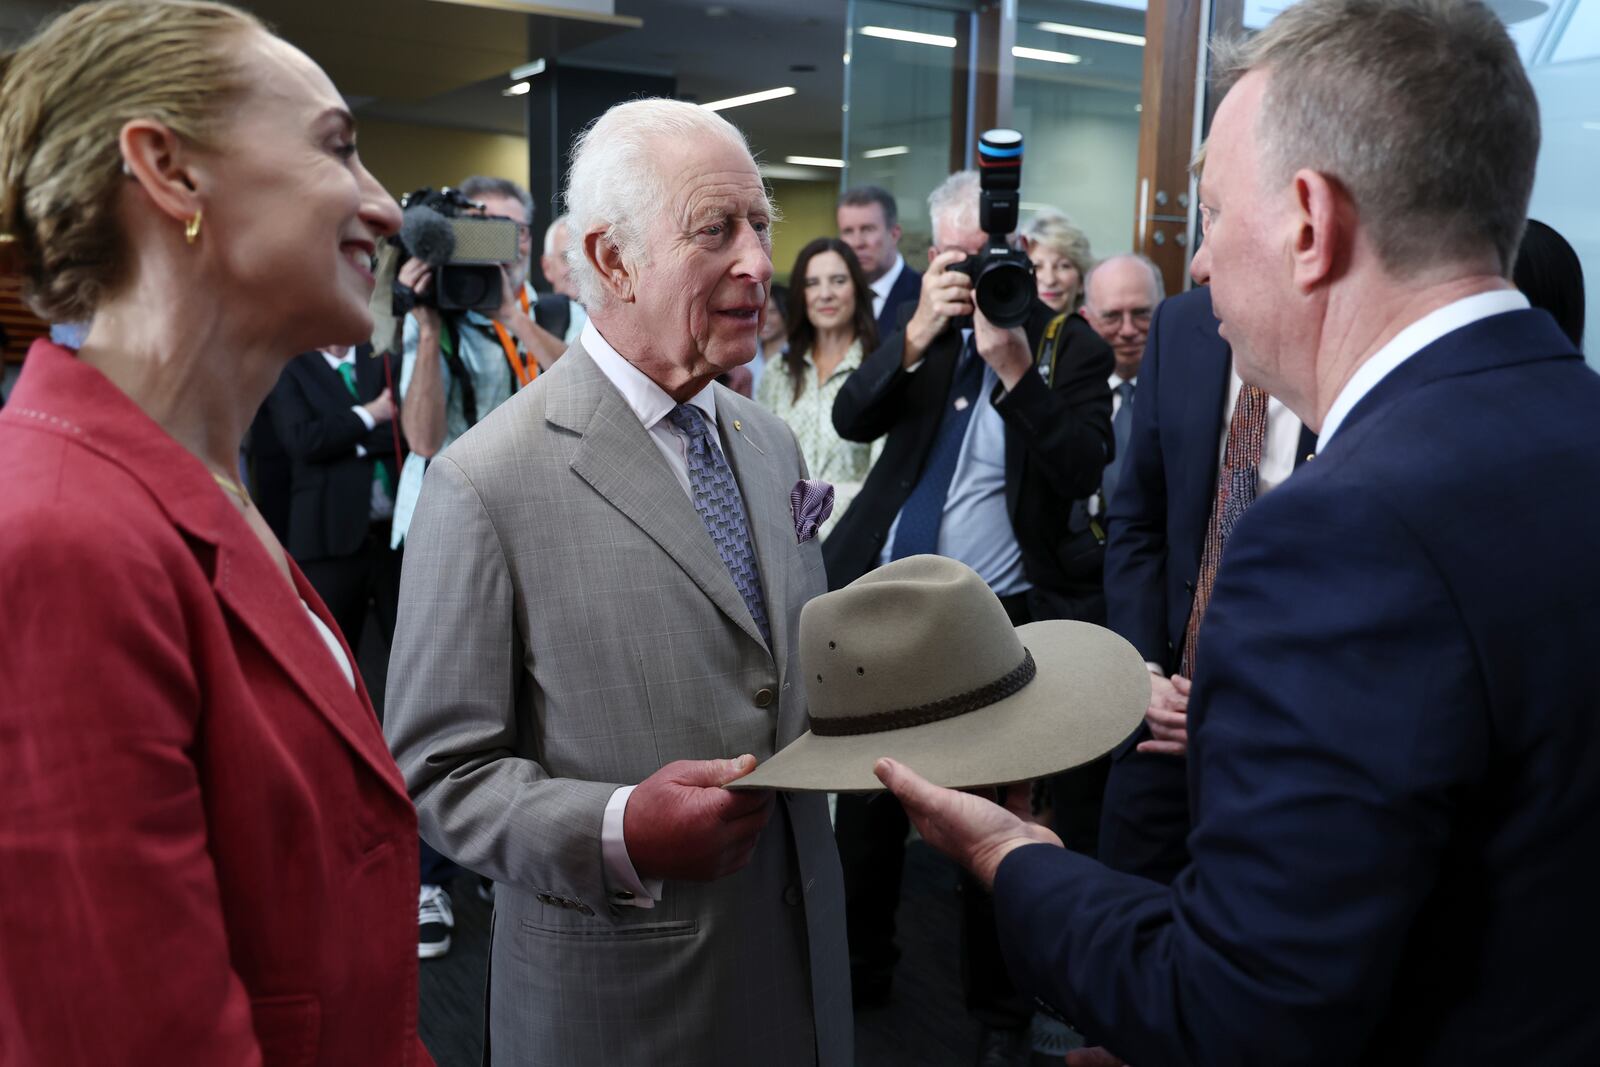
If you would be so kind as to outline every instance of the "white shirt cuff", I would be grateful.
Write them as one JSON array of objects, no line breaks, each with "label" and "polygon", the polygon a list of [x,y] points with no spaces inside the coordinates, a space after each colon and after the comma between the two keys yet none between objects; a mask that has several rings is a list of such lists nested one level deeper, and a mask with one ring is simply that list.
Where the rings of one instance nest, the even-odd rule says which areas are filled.
[{"label": "white shirt cuff", "polygon": [[604,812],[601,841],[603,865],[608,897],[614,905],[647,908],[652,908],[662,895],[662,879],[640,879],[629,857],[624,839],[624,818],[626,806],[635,786],[623,786],[614,791]]},{"label": "white shirt cuff", "polygon": [[1159,677],[1166,677],[1166,673],[1160,664],[1150,661],[1146,661],[1145,664],[1148,670],[1153,674]]},{"label": "white shirt cuff", "polygon": [[376,421],[364,407],[359,405],[354,405],[351,409],[361,420],[369,432],[375,429],[376,425]]}]

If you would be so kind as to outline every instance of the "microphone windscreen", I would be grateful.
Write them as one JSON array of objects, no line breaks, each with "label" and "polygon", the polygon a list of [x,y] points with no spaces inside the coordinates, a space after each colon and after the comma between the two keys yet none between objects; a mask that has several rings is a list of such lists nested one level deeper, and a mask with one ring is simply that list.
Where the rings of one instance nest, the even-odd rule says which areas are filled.
[{"label": "microphone windscreen", "polygon": [[401,240],[411,255],[435,269],[449,262],[455,251],[455,234],[451,223],[441,214],[429,207],[418,205],[405,210],[400,233]]}]

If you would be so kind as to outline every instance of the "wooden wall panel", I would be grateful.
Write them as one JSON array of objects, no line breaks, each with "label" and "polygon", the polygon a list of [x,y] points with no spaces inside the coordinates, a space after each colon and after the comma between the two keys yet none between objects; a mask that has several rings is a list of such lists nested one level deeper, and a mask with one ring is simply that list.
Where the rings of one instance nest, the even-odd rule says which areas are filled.
[{"label": "wooden wall panel", "polygon": [[7,340],[0,362],[21,362],[32,340],[49,334],[49,326],[36,317],[24,302],[21,295],[20,282],[17,278],[0,276],[0,323],[4,328]]},{"label": "wooden wall panel", "polygon": [[1191,250],[1188,235],[1189,191],[1188,168],[1193,148],[1196,77],[1199,66],[1200,34],[1206,0],[1151,0],[1147,10],[1142,99],[1142,116],[1136,189],[1134,247],[1160,265],[1169,294],[1184,290],[1188,276],[1187,265]]}]

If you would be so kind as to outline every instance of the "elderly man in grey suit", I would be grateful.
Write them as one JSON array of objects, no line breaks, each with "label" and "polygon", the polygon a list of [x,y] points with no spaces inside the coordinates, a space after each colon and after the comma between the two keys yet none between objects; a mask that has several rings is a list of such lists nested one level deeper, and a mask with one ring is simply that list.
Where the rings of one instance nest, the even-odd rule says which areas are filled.
[{"label": "elderly man in grey suit", "polygon": [[731,792],[722,788],[808,728],[796,643],[801,605],[826,587],[818,544],[798,537],[789,492],[807,472],[793,436],[781,422],[713,380],[753,356],[770,276],[770,203],[741,133],[718,115],[685,103],[647,99],[613,107],[577,139],[566,192],[574,237],[568,257],[592,319],[562,361],[433,460],[411,530],[388,690],[387,735],[417,805],[423,836],[447,856],[497,881],[487,1028],[492,1063],[525,1065],[850,1065],[853,1057],[841,876],[822,796]]}]

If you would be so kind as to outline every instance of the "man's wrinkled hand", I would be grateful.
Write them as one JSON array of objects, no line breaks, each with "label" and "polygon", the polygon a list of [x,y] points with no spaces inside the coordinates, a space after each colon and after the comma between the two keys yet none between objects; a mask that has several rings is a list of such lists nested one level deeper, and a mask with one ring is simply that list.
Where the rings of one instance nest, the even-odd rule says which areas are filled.
[{"label": "man's wrinkled hand", "polygon": [[1140,743],[1137,747],[1138,752],[1183,756],[1187,749],[1187,708],[1191,685],[1190,680],[1181,676],[1167,678],[1151,673],[1152,696],[1144,717],[1150,728],[1152,739]]},{"label": "man's wrinkled hand", "polygon": [[735,759],[671,762],[640,783],[628,798],[624,814],[624,842],[631,862],[640,877],[709,882],[735,872],[746,865],[771,814],[773,793],[762,790],[732,792],[721,787],[752,772],[757,764],[753,755],[743,755]]},{"label": "man's wrinkled hand", "polygon": [[901,802],[907,814],[928,844],[966,867],[987,888],[991,887],[1001,860],[1015,848],[1042,842],[1061,847],[1061,841],[1053,832],[1035,823],[1027,822],[993,802],[965,792],[934,786],[909,768],[886,757],[877,761],[873,772]]}]

